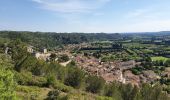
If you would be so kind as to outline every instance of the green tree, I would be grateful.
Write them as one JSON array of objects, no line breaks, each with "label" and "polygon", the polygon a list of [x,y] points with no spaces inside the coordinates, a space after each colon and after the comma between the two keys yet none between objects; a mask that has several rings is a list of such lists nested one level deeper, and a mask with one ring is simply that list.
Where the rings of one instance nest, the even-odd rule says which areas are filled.
[{"label": "green tree", "polygon": [[36,70],[34,68],[36,67],[37,63],[37,59],[31,55],[28,56],[20,63],[21,64],[17,66],[17,70],[20,71],[24,70],[29,71],[34,70],[32,69]]},{"label": "green tree", "polygon": [[119,84],[115,82],[114,82],[110,84],[107,84],[105,87],[105,95],[111,97],[115,100],[122,100],[121,94],[119,88]]},{"label": "green tree", "polygon": [[148,84],[143,84],[141,89],[141,93],[143,100],[169,100],[167,94],[163,93],[162,88],[159,84],[155,84],[157,85],[152,86]]},{"label": "green tree", "polygon": [[150,95],[152,91],[151,90],[151,86],[148,84],[143,84],[141,89],[141,93],[143,100],[151,100],[151,95]]},{"label": "green tree", "polygon": [[55,84],[56,80],[56,79],[55,75],[53,75],[51,74],[47,76],[47,86],[53,86]]},{"label": "green tree", "polygon": [[142,97],[140,93],[140,89],[136,86],[134,86],[132,91],[131,92],[130,96],[130,100],[142,100]]},{"label": "green tree", "polygon": [[50,60],[52,61],[56,61],[55,60],[57,56],[55,53],[52,53],[50,56]]},{"label": "green tree", "polygon": [[5,100],[11,100],[16,99],[15,92],[16,82],[14,80],[14,75],[12,71],[11,70],[13,69],[13,65],[11,60],[7,55],[1,54],[0,55],[0,99]]},{"label": "green tree", "polygon": [[0,54],[0,64],[1,66],[0,67],[6,69],[13,69],[14,67],[13,63],[12,65],[13,62],[10,58],[10,56],[4,54]]},{"label": "green tree", "polygon": [[94,93],[98,93],[102,90],[105,83],[104,79],[100,77],[90,75],[90,76],[87,77],[86,82],[87,88],[86,86],[86,91],[88,91]]},{"label": "green tree", "polygon": [[151,95],[150,93],[151,99],[152,100],[168,100],[167,96],[168,97],[165,93],[163,93],[162,87],[158,84],[157,84],[151,88],[152,90]]},{"label": "green tree", "polygon": [[69,59],[68,55],[64,54],[62,55],[60,55],[60,57],[58,59],[59,62],[67,62]]},{"label": "green tree", "polygon": [[12,73],[13,72],[7,69],[2,68],[1,64],[0,66],[0,96],[1,100],[15,100],[16,99],[15,90],[16,84],[14,80],[14,74]]},{"label": "green tree", "polygon": [[120,88],[121,93],[123,100],[131,100],[131,95],[133,88],[131,84],[126,84],[128,85],[121,85]]},{"label": "green tree", "polygon": [[165,66],[168,67],[170,66],[170,59],[168,59],[167,61],[166,59]]},{"label": "green tree", "polygon": [[65,80],[65,84],[76,88],[80,88],[80,85],[81,87],[83,80],[84,82],[84,74],[85,76],[84,72],[80,69],[76,67],[69,67],[68,70],[68,74]]}]

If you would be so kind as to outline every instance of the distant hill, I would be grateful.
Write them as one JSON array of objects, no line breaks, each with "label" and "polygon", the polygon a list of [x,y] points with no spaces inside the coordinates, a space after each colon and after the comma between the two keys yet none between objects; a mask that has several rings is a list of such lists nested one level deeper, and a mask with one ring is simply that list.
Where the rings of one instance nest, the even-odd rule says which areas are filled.
[{"label": "distant hill", "polygon": [[34,32],[18,31],[0,31],[0,37],[2,38],[6,38],[11,40],[20,39],[22,41],[38,47],[40,46],[47,47],[52,47],[56,46],[60,44],[76,44],[84,42],[88,42],[98,40],[112,40],[121,39],[121,34],[116,33],[114,34],[98,33],[62,33],[46,32]]}]

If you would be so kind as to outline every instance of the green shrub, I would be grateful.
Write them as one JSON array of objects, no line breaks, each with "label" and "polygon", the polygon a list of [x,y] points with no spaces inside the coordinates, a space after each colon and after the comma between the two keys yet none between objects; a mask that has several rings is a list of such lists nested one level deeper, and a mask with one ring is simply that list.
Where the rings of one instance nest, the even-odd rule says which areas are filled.
[{"label": "green shrub", "polygon": [[99,93],[103,87],[105,83],[104,79],[100,77],[94,76],[88,76],[86,80],[86,86],[87,84],[86,91],[88,91],[94,93]]},{"label": "green shrub", "polygon": [[56,81],[56,77],[55,76],[51,74],[52,75],[48,75],[47,78],[47,86],[49,86],[52,85],[50,86],[54,85]]},{"label": "green shrub", "polygon": [[84,80],[84,75],[85,75],[83,71],[80,69],[76,67],[68,67],[68,74],[65,80],[65,84],[71,86],[75,88],[80,88],[82,84],[82,83]]},{"label": "green shrub", "polygon": [[39,87],[35,86],[24,86],[18,85],[16,89],[16,91],[20,92],[29,93],[36,93],[40,92],[40,91]]},{"label": "green shrub", "polygon": [[60,55],[58,59],[59,62],[65,62],[69,61],[69,59],[68,55],[64,54],[62,55]]},{"label": "green shrub", "polygon": [[23,85],[38,86],[43,87],[41,86],[46,86],[47,82],[46,78],[32,75],[31,72],[22,72],[20,73],[16,73],[16,76],[15,76],[18,83],[18,84]]},{"label": "green shrub", "polygon": [[65,85],[64,84],[57,81],[56,81],[54,85],[53,86],[54,89],[57,89],[63,92],[71,92],[69,91],[73,90],[73,88]]},{"label": "green shrub", "polygon": [[106,84],[104,90],[104,95],[110,97],[112,97],[116,100],[122,100],[121,93],[120,94],[119,84],[115,82],[114,82],[110,84]]},{"label": "green shrub", "polygon": [[14,79],[14,75],[10,70],[0,69],[0,98],[4,100],[9,100],[16,99],[15,90],[16,85]]},{"label": "green shrub", "polygon": [[54,91],[50,91],[48,94],[48,96],[46,100],[58,100],[58,99],[60,92],[57,90],[53,90]]},{"label": "green shrub", "polygon": [[37,100],[38,97],[39,99],[39,95],[41,91],[39,87],[35,86],[24,86],[18,85],[16,89],[16,90],[18,94],[17,97],[18,95],[20,99],[24,99]]}]

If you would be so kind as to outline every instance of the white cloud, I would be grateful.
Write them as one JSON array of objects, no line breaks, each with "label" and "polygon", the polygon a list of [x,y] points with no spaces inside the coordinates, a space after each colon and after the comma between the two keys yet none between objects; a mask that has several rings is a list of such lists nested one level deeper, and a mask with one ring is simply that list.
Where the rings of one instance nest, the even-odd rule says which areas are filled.
[{"label": "white cloud", "polygon": [[131,18],[135,17],[139,17],[145,15],[151,11],[150,9],[137,9],[133,11],[132,11],[127,14],[127,17]]},{"label": "white cloud", "polygon": [[40,6],[44,9],[45,9],[58,12],[65,13],[79,13],[90,12],[101,7],[110,1],[111,0],[32,0],[32,1],[37,3],[41,5]]},{"label": "white cloud", "polygon": [[155,19],[159,17],[161,16],[159,15],[164,15],[164,13],[162,12],[157,11],[158,9],[159,11],[159,9],[152,7],[146,7],[148,8],[144,8],[136,9],[127,13],[126,14],[126,18],[139,19]]}]

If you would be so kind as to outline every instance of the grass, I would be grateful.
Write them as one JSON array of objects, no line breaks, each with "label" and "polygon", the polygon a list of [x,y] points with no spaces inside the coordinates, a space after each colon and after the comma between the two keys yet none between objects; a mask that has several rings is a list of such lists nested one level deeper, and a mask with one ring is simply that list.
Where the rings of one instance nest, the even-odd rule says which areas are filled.
[{"label": "grass", "polygon": [[51,89],[49,88],[42,88],[35,86],[24,86],[18,85],[16,89],[16,93],[19,100],[30,100],[31,99],[42,100],[46,98],[49,91],[51,91]]},{"label": "grass", "polygon": [[100,96],[96,94],[89,93],[84,91],[78,90],[75,91],[70,93],[68,93],[67,98],[68,96],[68,100],[113,100],[112,97]]},{"label": "grass", "polygon": [[168,58],[160,56],[156,56],[158,57],[151,57],[152,61],[164,61],[168,60]]},{"label": "grass", "polygon": [[73,91],[75,89],[73,87],[67,86],[62,83],[58,82],[60,81],[55,81],[57,82],[53,85],[54,89],[57,89],[63,92],[67,92],[65,93]]},{"label": "grass", "polygon": [[157,47],[153,44],[148,44],[134,43],[123,43],[123,46],[130,48],[144,48],[145,47],[150,48],[154,48]]},{"label": "grass", "polygon": [[[44,88],[40,87],[42,88],[35,86],[26,86],[18,85],[16,89],[17,99],[18,100],[42,100],[46,99],[49,91],[55,90],[56,89],[50,88]],[[89,93],[78,89],[72,89],[72,91],[66,92],[61,91],[59,95],[59,100],[112,100],[112,98],[110,97],[100,96],[96,94]],[[65,87],[63,84],[62,87]]]}]

